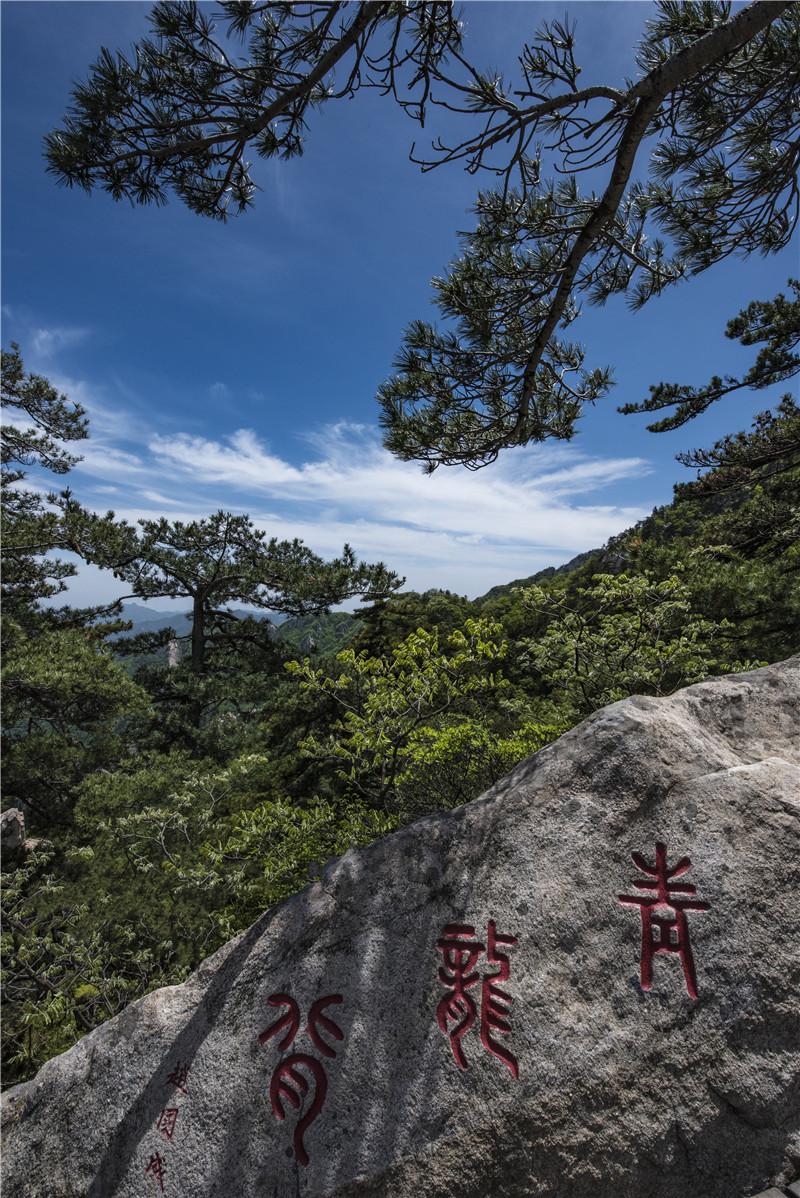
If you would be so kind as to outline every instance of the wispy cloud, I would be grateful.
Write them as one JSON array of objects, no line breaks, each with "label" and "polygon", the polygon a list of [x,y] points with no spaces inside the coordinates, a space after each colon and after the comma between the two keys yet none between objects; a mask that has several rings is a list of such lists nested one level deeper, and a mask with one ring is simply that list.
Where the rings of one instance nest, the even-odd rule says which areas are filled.
[{"label": "wispy cloud", "polygon": [[64,349],[84,342],[90,336],[90,332],[87,328],[58,326],[34,328],[29,334],[29,342],[31,351],[35,358],[42,359],[49,359],[59,352]]},{"label": "wispy cloud", "polygon": [[84,408],[88,415],[92,442],[96,444],[109,444],[123,442],[137,442],[147,438],[148,432],[141,420],[134,415],[130,396],[117,396],[113,389],[101,388],[84,379],[65,374],[57,369],[49,369],[48,378],[56,389]]},{"label": "wispy cloud", "polygon": [[483,544],[526,544],[570,553],[600,543],[643,514],[642,510],[585,501],[605,485],[649,473],[649,465],[642,458],[595,458],[568,447],[514,450],[489,469],[476,473],[450,469],[426,475],[415,464],[398,461],[382,448],[374,433],[358,426],[337,423],[313,439],[316,458],[296,466],[270,451],[251,430],[240,430],[222,441],[184,435],[151,438],[150,451],[175,476],[183,474],[189,484],[213,484],[224,490],[259,496],[293,507],[295,518],[307,524],[311,505],[315,508],[314,524],[367,521],[371,525],[468,538],[474,549]]},{"label": "wispy cloud", "polygon": [[115,508],[119,516],[132,522],[164,516],[189,522],[220,508],[249,513],[256,526],[279,538],[298,537],[324,556],[338,554],[347,541],[365,561],[383,560],[414,588],[443,587],[475,596],[493,585],[567,560],[580,551],[599,545],[647,513],[646,509],[603,502],[602,488],[649,473],[648,462],[636,457],[603,458],[582,453],[571,446],[538,447],[512,451],[489,469],[475,473],[452,469],[425,475],[417,465],[398,461],[384,450],[375,432],[362,426],[338,422],[304,439],[305,459],[295,463],[272,451],[252,430],[240,430],[222,439],[154,433],[131,453],[103,443],[78,466],[100,507],[109,482],[116,484]]},{"label": "wispy cloud", "polygon": [[[346,541],[365,561],[383,560],[417,590],[439,586],[475,596],[496,584],[567,560],[579,552],[599,545],[646,514],[648,508],[619,505],[607,496],[606,488],[650,474],[649,462],[639,457],[591,455],[566,444],[512,450],[490,468],[475,473],[453,468],[426,475],[417,464],[399,461],[384,449],[375,429],[341,421],[297,438],[303,451],[291,460],[273,449],[253,429],[241,429],[222,437],[197,436],[183,430],[170,434],[151,409],[146,418],[136,396],[60,374],[54,367],[47,372],[56,387],[87,408],[91,438],[74,446],[83,459],[75,468],[74,492],[89,507],[105,511],[110,496],[120,518],[194,520],[221,508],[250,514],[256,526],[279,538],[300,538],[325,557],[338,554]],[[224,401],[228,385],[218,380],[208,390]],[[72,600],[84,601],[82,570]]]}]

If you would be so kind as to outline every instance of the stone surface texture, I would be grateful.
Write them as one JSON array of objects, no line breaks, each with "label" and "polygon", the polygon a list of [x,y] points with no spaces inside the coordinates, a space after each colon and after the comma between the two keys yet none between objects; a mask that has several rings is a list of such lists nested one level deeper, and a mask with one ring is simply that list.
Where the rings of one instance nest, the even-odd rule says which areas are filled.
[{"label": "stone surface texture", "polygon": [[12,807],[7,809],[0,814],[0,841],[3,850],[14,850],[22,847],[25,842],[25,819],[24,814],[21,810]]},{"label": "stone surface texture", "polygon": [[[633,697],[598,712],[461,809],[425,820],[328,866],[321,880],[277,907],[205,962],[185,985],[160,990],[131,1006],[4,1097],[4,1198],[144,1198],[162,1193],[190,1198],[674,1198],[747,1198],[774,1185],[786,1189],[800,1171],[800,658],[691,687],[665,699]],[[486,946],[489,920],[518,943],[501,948],[510,961],[510,1032],[489,1032],[518,1060],[519,1078],[481,1043],[479,1017],[461,1041],[468,1068],[459,1069],[435,1013],[447,991],[438,974],[444,956],[436,946],[447,924],[475,925],[475,938]],[[699,996],[690,998],[678,953],[656,955],[651,991],[640,988],[640,910],[617,901],[636,892],[633,852],[654,864],[656,842],[665,842],[670,866],[686,855],[692,867],[681,877],[710,908],[686,912]],[[298,1112],[283,1095],[284,1121],[271,1111],[270,1082],[277,1065],[297,1052],[299,1080],[277,1075],[295,1095],[308,1085]],[[289,1021],[262,1043],[258,1037],[290,1009],[267,1001],[277,993],[296,1000],[302,1022],[292,1045]],[[311,1004],[330,995],[342,998],[322,1011],[344,1034],[312,1021],[332,1057],[316,1046],[306,1023]],[[307,1166],[293,1150],[295,1127],[313,1113],[323,1065],[327,1082],[325,1105],[304,1131]],[[481,977],[501,970],[484,956],[474,966]],[[468,988],[480,1014],[481,984]]]}]

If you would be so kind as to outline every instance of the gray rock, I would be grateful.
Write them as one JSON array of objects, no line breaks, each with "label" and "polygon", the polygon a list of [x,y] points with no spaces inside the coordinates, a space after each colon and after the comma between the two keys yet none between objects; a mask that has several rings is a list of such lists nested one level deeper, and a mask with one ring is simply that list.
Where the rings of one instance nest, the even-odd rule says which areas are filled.
[{"label": "gray rock", "polygon": [[[636,697],[605,708],[506,776],[482,798],[452,813],[432,817],[328,866],[321,880],[276,908],[205,962],[185,985],[163,989],[134,1004],[5,1096],[4,1198],[116,1198],[168,1194],[197,1198],[512,1198],[742,1198],[800,1177],[800,659],[695,686],[664,700]],[[652,879],[632,862],[654,869],[662,842],[669,867],[688,857],[659,911],[630,902],[657,893],[636,886]],[[663,918],[664,947],[685,925],[683,942],[653,956],[652,989],[642,989],[640,931],[649,918]],[[483,950],[447,947],[446,925],[471,925]],[[464,1000],[444,983],[479,954]],[[475,1022],[460,1039],[451,1035],[474,1004]],[[685,932],[692,948],[698,998],[694,999]]]},{"label": "gray rock", "polygon": [[22,811],[14,807],[5,809],[0,815],[0,841],[3,850],[17,850],[25,845],[25,817]]}]

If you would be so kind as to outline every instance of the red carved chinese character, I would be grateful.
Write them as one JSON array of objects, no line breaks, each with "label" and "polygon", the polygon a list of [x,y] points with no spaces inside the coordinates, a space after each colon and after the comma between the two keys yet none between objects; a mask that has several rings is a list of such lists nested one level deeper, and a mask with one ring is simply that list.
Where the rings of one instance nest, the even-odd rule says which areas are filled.
[{"label": "red carved chinese character", "polygon": [[[310,1055],[295,1051],[275,1068],[270,1084],[270,1100],[273,1113],[280,1121],[285,1118],[284,1099],[298,1111],[309,1089],[309,1082],[300,1070],[302,1066],[310,1073],[314,1083],[313,1099],[309,1108],[296,1125],[293,1135],[295,1158],[304,1166],[308,1165],[309,1159],[304,1143],[305,1132],[321,1111],[327,1092],[327,1077],[322,1063]],[[324,1055],[333,1059],[337,1052],[322,1036],[323,1031],[335,1040],[343,1040],[343,1033],[336,1023],[323,1012],[330,1004],[343,1002],[342,995],[330,995],[316,1001],[310,1009],[305,1031],[315,1046]],[[268,1002],[271,1006],[286,1006],[286,1012],[257,1037],[263,1047],[272,1037],[286,1031],[276,1043],[281,1052],[291,1046],[300,1028],[300,1009],[292,997],[283,993],[270,996]]]},{"label": "red carved chinese character", "polygon": [[145,1169],[145,1175],[152,1174],[153,1179],[158,1183],[162,1192],[164,1191],[165,1164],[159,1153],[154,1153],[151,1157]]},{"label": "red carved chinese character", "polygon": [[509,980],[511,968],[508,956],[497,951],[497,944],[513,946],[518,942],[515,937],[496,933],[495,921],[489,921],[487,928],[488,949],[486,958],[490,964],[500,964],[500,970],[495,975],[484,975],[482,983],[480,1038],[485,1048],[505,1064],[514,1078],[518,1078],[518,1065],[516,1059],[506,1048],[491,1037],[490,1031],[495,1030],[506,1036],[511,1030],[508,1015],[512,997],[496,983]]},{"label": "red carved chinese character", "polygon": [[179,1112],[179,1108],[164,1108],[157,1119],[156,1126],[166,1140],[171,1141],[173,1136]]},{"label": "red carved chinese character", "polygon": [[283,1005],[287,1007],[286,1012],[258,1037],[259,1044],[265,1045],[270,1038],[287,1028],[286,1035],[277,1043],[280,1050],[285,1050],[293,1041],[300,1026],[300,1015],[298,1006],[295,1000],[287,995],[281,993],[270,996],[268,1000],[269,1004],[275,1006]]},{"label": "red carved chinese character", "polygon": [[299,1066],[305,1066],[313,1077],[315,1084],[313,1100],[308,1110],[298,1122],[293,1133],[293,1141],[295,1156],[302,1165],[307,1166],[309,1159],[304,1143],[304,1134],[313,1121],[317,1118],[323,1106],[327,1092],[327,1079],[323,1065],[311,1056],[300,1052],[292,1054],[278,1065],[273,1074],[270,1084],[270,1100],[273,1113],[280,1121],[286,1117],[282,1099],[286,1098],[295,1109],[300,1109],[302,1099],[309,1090],[309,1083],[299,1070]]},{"label": "red carved chinese character", "polygon": [[[437,948],[442,952],[444,964],[438,970],[439,980],[451,991],[440,1000],[437,1009],[437,1022],[440,1029],[449,1039],[454,1058],[459,1068],[463,1070],[468,1067],[460,1042],[475,1022],[476,1008],[472,996],[466,992],[479,981],[480,975],[473,970],[485,946],[474,939],[475,930],[473,925],[450,924],[445,926],[442,937],[437,941]],[[452,1020],[456,1026],[450,1032],[449,1025]]]},{"label": "red carved chinese character", "polygon": [[[467,1063],[461,1042],[475,1022],[477,1012],[474,998],[468,991],[481,981],[480,1039],[486,1049],[504,1063],[514,1078],[518,1077],[517,1059],[491,1035],[494,1031],[506,1036],[511,1029],[508,1017],[512,997],[498,984],[509,980],[511,967],[508,955],[498,951],[498,945],[514,946],[517,942],[516,937],[497,933],[495,921],[489,921],[487,928],[488,951],[484,944],[476,940],[474,925],[447,924],[436,946],[443,954],[443,964],[438,971],[440,982],[451,991],[443,997],[437,1007],[437,1022],[441,1031],[449,1037],[452,1052],[459,1069],[467,1069]],[[498,971],[481,977],[475,967],[484,950],[489,964],[500,966]]]},{"label": "red carved chinese character", "polygon": [[686,916],[687,911],[707,911],[710,905],[706,902],[689,899],[673,898],[676,894],[695,895],[696,887],[691,884],[672,881],[692,868],[690,859],[684,856],[670,870],[667,865],[667,852],[665,843],[657,842],[656,847],[656,861],[654,866],[649,866],[638,853],[633,853],[632,858],[637,868],[654,880],[650,881],[634,880],[632,884],[638,889],[656,891],[652,896],[617,896],[622,905],[639,907],[641,914],[641,938],[640,983],[643,990],[650,991],[652,984],[652,965],[654,956],[659,953],[676,953],[681,961],[687,991],[691,998],[697,999],[697,984]]},{"label": "red carved chinese character", "polygon": [[173,1086],[185,1094],[188,1094],[187,1082],[190,1069],[189,1063],[184,1064],[179,1060],[175,1068],[169,1075],[166,1082],[163,1084]]}]

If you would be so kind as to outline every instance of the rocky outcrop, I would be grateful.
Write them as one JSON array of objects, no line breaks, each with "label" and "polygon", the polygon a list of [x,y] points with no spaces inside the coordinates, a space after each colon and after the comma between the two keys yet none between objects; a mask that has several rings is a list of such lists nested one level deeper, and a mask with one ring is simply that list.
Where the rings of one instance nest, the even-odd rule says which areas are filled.
[{"label": "rocky outcrop", "polygon": [[0,812],[0,844],[3,851],[12,851],[22,848],[25,844],[26,838],[24,813],[19,809],[12,807]]},{"label": "rocky outcrop", "polygon": [[155,992],[97,1030],[5,1097],[4,1198],[129,1198],[162,1193],[197,1198],[412,1198],[747,1198],[771,1186],[787,1187],[800,1176],[800,662],[794,661],[693,686],[667,699],[633,697],[599,712],[505,777],[482,798],[454,812],[430,818],[330,865],[322,880],[268,913],[203,965],[185,985]]}]

